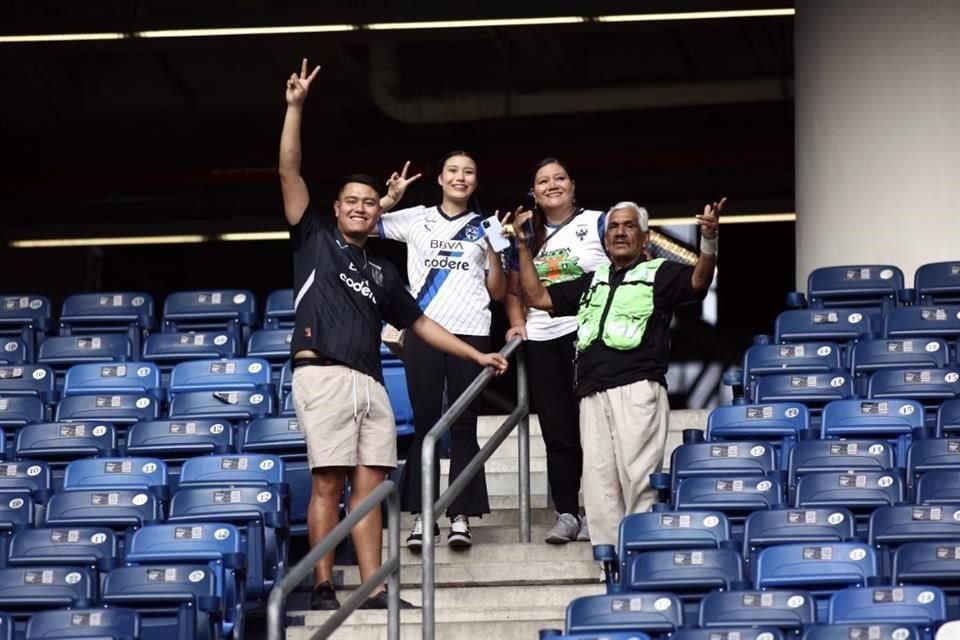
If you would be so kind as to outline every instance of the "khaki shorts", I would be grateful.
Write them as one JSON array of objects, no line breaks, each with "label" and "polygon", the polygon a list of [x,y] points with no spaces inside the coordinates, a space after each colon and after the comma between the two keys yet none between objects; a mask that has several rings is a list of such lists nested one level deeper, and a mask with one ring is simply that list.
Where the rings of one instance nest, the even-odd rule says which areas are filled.
[{"label": "khaki shorts", "polygon": [[385,387],[371,377],[346,366],[304,366],[294,370],[292,382],[293,400],[297,417],[306,440],[310,468],[372,466],[396,468],[397,464],[396,427],[391,405]]}]

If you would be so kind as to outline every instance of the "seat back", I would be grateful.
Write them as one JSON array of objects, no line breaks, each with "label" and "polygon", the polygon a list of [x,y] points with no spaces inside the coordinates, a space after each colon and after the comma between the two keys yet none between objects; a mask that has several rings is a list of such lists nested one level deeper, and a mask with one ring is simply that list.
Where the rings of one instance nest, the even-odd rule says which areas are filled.
[{"label": "seat back", "polygon": [[852,377],[844,370],[835,370],[825,373],[789,374],[772,374],[758,377],[755,383],[754,402],[759,403],[782,402],[802,402],[809,407],[821,406],[831,401],[852,398],[854,391]]},{"label": "seat back", "polygon": [[67,491],[100,488],[108,489],[119,488],[126,488],[158,491],[167,486],[167,473],[166,464],[158,458],[138,457],[108,457],[104,458],[75,460],[67,466],[64,476],[63,489]]},{"label": "seat back", "polygon": [[106,526],[118,532],[143,526],[145,522],[150,522],[160,519],[161,512],[159,500],[151,493],[137,489],[89,489],[59,492],[53,495],[48,502],[44,518],[46,527],[73,527],[83,525],[98,526]]},{"label": "seat back", "polygon": [[49,336],[40,344],[37,360],[38,364],[47,364],[59,373],[73,365],[88,362],[120,362],[130,360],[133,356],[133,347],[129,337],[124,334],[101,333],[103,334],[75,336]]},{"label": "seat back", "polygon": [[230,422],[211,420],[168,420],[140,421],[132,425],[127,433],[125,450],[128,455],[141,455],[157,457],[166,461],[179,460],[199,455],[231,453],[234,449],[234,431]]},{"label": "seat back", "polygon": [[62,423],[38,423],[25,426],[18,431],[16,437],[16,447],[17,457],[23,459],[36,458],[51,461],[75,460],[80,458],[116,455],[117,449],[117,436],[115,427],[108,423],[60,422]]},{"label": "seat back", "polygon": [[58,607],[82,607],[92,605],[96,592],[96,582],[93,573],[88,569],[76,567],[8,567],[0,570],[0,610],[5,610],[9,612],[46,610]]},{"label": "seat back", "polygon": [[272,389],[270,367],[268,362],[259,358],[235,358],[226,360],[192,361],[177,364],[173,369],[170,377],[169,390],[172,396],[184,392],[217,391],[224,389],[257,390],[268,392]]},{"label": "seat back", "polygon": [[666,549],[694,549],[719,548],[722,543],[730,540],[730,526],[726,515],[718,511],[671,511],[628,514],[621,522],[619,530],[618,554],[623,562],[631,554],[639,552]]},{"label": "seat back", "polygon": [[599,595],[579,597],[570,602],[566,611],[566,630],[567,634],[580,633],[597,633],[628,630],[649,633],[671,633],[683,624],[681,604],[675,595],[668,593],[633,593],[621,595]]},{"label": "seat back", "polygon": [[[0,496],[0,532],[8,534],[33,525],[35,521],[36,508],[32,498],[27,494],[9,494]],[[4,545],[3,550],[6,550]]]},{"label": "seat back", "polygon": [[189,459],[182,465],[179,487],[196,486],[258,486],[279,485],[285,482],[284,467],[283,460],[274,455],[261,453],[251,454],[247,453],[203,456]]},{"label": "seat back", "polygon": [[779,343],[794,343],[814,341],[828,341],[842,345],[858,340],[861,336],[869,334],[872,328],[869,314],[854,308],[839,308],[830,310],[805,309],[787,310],[778,315],[775,324],[775,340]]},{"label": "seat back", "polygon": [[206,291],[186,291],[171,293],[166,297],[163,307],[163,331],[168,332],[195,329],[225,329],[230,331],[242,341],[246,340],[249,328],[256,323],[256,299],[251,291],[239,289],[223,289]]},{"label": "seat back", "polygon": [[781,588],[802,588],[812,591],[820,591],[848,586],[866,586],[868,579],[878,575],[878,562],[873,548],[863,542],[835,542],[805,543],[782,544],[766,547],[760,551],[753,566],[753,576],[754,588],[760,589]]},{"label": "seat back", "polygon": [[744,371],[746,378],[750,383],[745,393],[749,397],[753,397],[752,381],[758,376],[783,373],[800,374],[826,372],[841,368],[840,349],[835,343],[818,341],[792,344],[758,344],[747,348],[744,357]]},{"label": "seat back", "polygon": [[844,507],[835,508],[799,509],[776,509],[752,512],[745,521],[743,558],[750,563],[760,549],[774,545],[797,543],[814,544],[846,541],[855,535],[855,523],[853,515]]},{"label": "seat back", "polygon": [[757,591],[714,592],[706,596],[702,602],[699,615],[699,626],[703,628],[724,628],[746,626],[771,626],[786,630],[798,630],[816,621],[814,599],[807,592],[799,590],[768,590]]},{"label": "seat back", "polygon": [[910,486],[914,486],[920,475],[930,471],[943,470],[949,470],[960,471],[960,438],[927,438],[914,441],[908,450],[907,459],[907,479]]},{"label": "seat back", "polygon": [[903,484],[898,474],[891,471],[829,471],[809,474],[799,478],[794,499],[794,506],[803,508],[820,507],[846,507],[856,515],[869,513],[876,507],[894,505],[904,500]]},{"label": "seat back", "polygon": [[26,364],[23,365],[0,366],[0,396],[7,397],[14,395],[30,395],[46,399],[51,398],[56,389],[56,380],[53,370],[45,365],[38,365]]},{"label": "seat back", "polygon": [[27,360],[32,360],[36,353],[37,346],[46,336],[50,330],[52,313],[50,300],[44,296],[29,294],[24,295],[6,295],[0,296],[0,334],[7,336],[13,336],[21,338],[27,345]]},{"label": "seat back", "polygon": [[700,629],[688,628],[680,629],[669,640],[785,640],[783,632],[773,627],[738,627],[731,629]]},{"label": "seat back", "polygon": [[138,613],[134,610],[120,607],[41,611],[32,616],[26,627],[26,640],[46,640],[88,638],[113,638],[117,640],[132,640],[141,636],[141,625]]},{"label": "seat back", "polygon": [[960,507],[951,505],[933,506],[895,505],[876,509],[870,516],[868,536],[869,543],[879,548],[892,548],[909,542],[932,541],[943,541],[947,540],[960,542]]},{"label": "seat back", "polygon": [[888,441],[874,439],[838,440],[820,439],[799,440],[789,451],[789,482],[791,487],[795,487],[798,478],[809,473],[846,470],[854,471],[865,470],[879,471],[893,469],[895,465],[894,449]]},{"label": "seat back", "polygon": [[254,390],[224,390],[220,391],[179,392],[170,402],[169,417],[181,420],[206,419],[245,422],[256,418],[268,416],[273,413],[273,402],[272,395]]},{"label": "seat back", "polygon": [[851,371],[854,376],[868,375],[874,371],[887,368],[941,368],[947,365],[949,354],[948,345],[944,339],[931,337],[902,337],[904,338],[867,339],[857,342],[852,349],[851,362]]},{"label": "seat back", "polygon": [[246,352],[248,357],[261,358],[275,364],[281,364],[290,359],[290,353],[292,338],[292,328],[254,330],[249,339]]},{"label": "seat back", "polygon": [[925,421],[923,406],[914,400],[891,398],[880,400],[849,400],[832,402],[824,407],[821,424],[821,437],[825,439],[859,439],[872,438],[883,439],[895,446],[895,460],[898,466],[905,465],[907,448],[912,440],[913,430],[924,425]]},{"label": "seat back", "polygon": [[153,297],[144,292],[122,292],[120,293],[98,293],[76,294],[68,296],[63,303],[59,320],[61,336],[83,333],[116,331],[125,332],[131,339],[135,353],[139,353],[141,335],[143,331],[152,330],[156,325]]},{"label": "seat back", "polygon": [[735,405],[714,408],[710,413],[707,422],[707,441],[742,440],[757,440],[766,441],[780,447],[780,461],[786,463],[785,451],[790,443],[797,440],[799,433],[809,428],[809,411],[806,406],[798,402],[788,402],[757,405]]},{"label": "seat back", "polygon": [[117,425],[129,425],[139,421],[156,419],[159,414],[159,402],[151,396],[136,394],[112,394],[108,395],[89,395],[64,397],[58,404],[55,414],[56,421],[100,421],[113,423]]},{"label": "seat back", "polygon": [[743,475],[719,478],[707,477],[690,477],[679,482],[674,500],[674,508],[680,510],[695,509],[720,511],[732,518],[741,519],[754,510],[773,508],[783,503],[783,491],[780,481],[774,477],[743,476]]},{"label": "seat back", "polygon": [[761,441],[727,441],[723,442],[703,442],[683,444],[676,448],[671,455],[671,474],[676,482],[685,478],[704,475],[710,476],[733,475],[766,475],[775,469],[774,449],[769,443]]},{"label": "seat back", "polygon": [[918,400],[926,406],[932,406],[934,415],[940,401],[960,397],[960,368],[955,366],[944,369],[888,369],[875,371],[869,378],[868,394],[871,399],[909,398]]},{"label": "seat back", "polygon": [[916,270],[914,284],[920,304],[955,304],[960,303],[960,263],[954,262],[939,262],[922,265]]},{"label": "seat back", "polygon": [[946,619],[946,598],[941,590],[933,586],[905,585],[893,587],[851,587],[837,592],[830,599],[828,610],[828,623],[833,624],[863,624],[889,622],[905,624],[913,624],[928,628],[940,623]]},{"label": "seat back", "polygon": [[920,337],[924,338],[937,337],[954,340],[960,335],[960,304],[951,305],[921,306],[902,307],[890,310],[885,317],[884,332],[885,337],[892,338]]},{"label": "seat back", "polygon": [[109,528],[96,526],[79,526],[81,527],[41,529],[23,529],[14,533],[10,543],[7,562],[12,566],[86,566],[106,571],[120,561],[118,541],[115,532]]},{"label": "seat back", "polygon": [[292,289],[282,289],[271,292],[267,298],[265,307],[264,326],[269,329],[284,328],[292,328],[294,323],[295,318],[294,297]]},{"label": "seat back", "polygon": [[0,339],[0,365],[20,365],[29,361],[29,351],[27,342],[21,338],[17,337],[8,336],[4,339]]},{"label": "seat back", "polygon": [[198,331],[190,332],[154,333],[145,338],[142,356],[143,360],[157,363],[164,370],[168,370],[175,364],[191,360],[206,359],[233,358],[239,354],[237,338],[232,334],[225,331]]},{"label": "seat back", "polygon": [[891,578],[893,584],[900,585],[906,584],[935,585],[955,595],[960,587],[960,541],[944,541],[942,542],[915,542],[905,543],[896,549],[893,558]]},{"label": "seat back", "polygon": [[38,503],[45,503],[53,487],[52,480],[52,473],[49,465],[46,461],[26,460],[17,460],[19,461],[0,462],[0,493],[32,494]]},{"label": "seat back", "polygon": [[33,423],[41,422],[47,417],[45,404],[38,398],[31,396],[11,396],[7,397],[0,397],[0,427],[20,427]]},{"label": "seat back", "polygon": [[937,412],[937,421],[936,425],[937,435],[941,437],[960,432],[960,398],[952,400],[946,400],[942,402]]},{"label": "seat back", "polygon": [[916,627],[902,624],[885,624],[851,625],[837,624],[827,625],[810,626],[804,633],[801,640],[858,640],[862,638],[866,640],[922,640],[922,637]]},{"label": "seat back", "polygon": [[65,378],[63,396],[82,395],[99,395],[132,394],[158,396],[161,387],[160,372],[156,364],[148,362],[129,362],[120,364],[110,364],[90,363],[75,365],[68,370]]},{"label": "seat back", "polygon": [[915,492],[915,500],[918,504],[953,505],[960,505],[960,473],[955,469],[929,471],[921,475],[917,482]]},{"label": "seat back", "polygon": [[675,593],[704,593],[713,589],[729,589],[744,581],[743,565],[739,552],[728,548],[716,549],[697,549],[646,551],[631,555],[622,574],[622,584],[628,591],[669,591]]},{"label": "seat back", "polygon": [[808,277],[807,292],[811,307],[819,308],[838,307],[849,307],[887,309],[896,305],[898,291],[904,288],[904,279],[902,271],[894,265],[851,265],[823,267],[813,270]]}]

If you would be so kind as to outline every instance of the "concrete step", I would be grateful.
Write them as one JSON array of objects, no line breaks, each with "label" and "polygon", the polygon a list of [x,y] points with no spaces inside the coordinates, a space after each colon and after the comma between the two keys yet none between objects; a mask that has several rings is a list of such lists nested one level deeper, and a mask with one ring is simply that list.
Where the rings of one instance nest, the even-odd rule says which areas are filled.
[{"label": "concrete step", "polygon": [[[507,543],[519,543],[519,531],[518,526],[496,525],[487,527],[481,527],[471,530],[475,549],[478,545],[497,545]],[[547,544],[543,541],[551,525],[531,525],[531,544]],[[439,547],[446,547],[446,528],[441,526],[441,541]],[[410,530],[401,530],[401,545],[402,547]],[[383,539],[383,547],[386,548],[388,543],[386,530],[384,530]],[[576,544],[589,545],[588,541]]]},{"label": "concrete step", "polygon": [[[528,638],[537,638],[540,630],[546,628],[563,629],[564,618],[562,614],[545,619],[530,620],[526,619],[511,620],[503,618],[496,620],[481,621],[471,620],[435,623],[435,637],[445,640],[475,640],[480,637],[507,638],[513,639]],[[363,625],[343,626],[329,637],[333,640],[387,640],[386,612],[378,612],[383,622]],[[419,623],[400,622],[400,636],[402,640],[414,640],[422,637],[422,629]],[[287,640],[310,640],[315,630],[308,627],[292,627],[287,630]]]},{"label": "concrete step", "polygon": [[[435,618],[437,623],[454,622],[510,620],[562,620],[565,614],[565,606],[536,607],[532,608],[502,607],[492,608],[464,605],[466,606],[449,609],[436,609]],[[381,611],[357,610],[345,621],[342,628],[374,624],[385,624],[385,613]],[[304,618],[304,627],[320,627],[332,613],[316,611],[307,613]],[[400,614],[401,624],[419,624],[422,620],[422,609],[401,609]]]},{"label": "concrete step", "polygon": [[[514,458],[505,458],[501,459],[489,459],[485,465],[485,475],[488,494],[492,496],[516,496],[518,491],[518,460]],[[530,459],[530,471],[531,493],[546,495],[547,489],[546,466],[546,458]],[[440,492],[444,491],[448,485],[450,459],[441,459]]]},{"label": "concrete step", "polygon": [[[512,509],[496,509],[480,518],[470,518],[471,529],[475,531],[480,528],[495,526],[519,526],[519,509]],[[553,525],[555,518],[555,512],[551,509],[540,508],[531,510],[531,525]],[[401,526],[407,532],[412,528],[415,517],[411,514],[403,514],[401,518]],[[445,535],[450,522],[445,516],[437,519],[442,534]]]}]

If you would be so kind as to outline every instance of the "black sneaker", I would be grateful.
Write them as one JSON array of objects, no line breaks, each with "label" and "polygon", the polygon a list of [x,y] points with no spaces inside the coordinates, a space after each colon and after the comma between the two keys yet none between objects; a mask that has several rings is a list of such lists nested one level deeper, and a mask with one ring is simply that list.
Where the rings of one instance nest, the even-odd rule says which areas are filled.
[{"label": "black sneaker", "polygon": [[451,548],[464,549],[472,546],[472,536],[469,522],[466,516],[458,515],[452,520],[448,536],[448,544]]},{"label": "black sneaker", "polygon": [[[383,590],[375,595],[370,597],[357,608],[360,609],[379,609],[384,610],[388,609],[388,596],[386,590]],[[399,609],[414,609],[418,607],[402,599],[399,600]]]},{"label": "black sneaker", "polygon": [[315,586],[311,594],[310,607],[313,610],[335,610],[340,608],[340,604],[336,596],[335,589],[330,581],[324,581]]},{"label": "black sneaker", "polygon": [[[413,552],[420,552],[422,545],[423,521],[418,513],[411,532],[406,540],[407,547]],[[434,546],[439,545],[440,539],[440,532],[438,524],[434,522]]]}]

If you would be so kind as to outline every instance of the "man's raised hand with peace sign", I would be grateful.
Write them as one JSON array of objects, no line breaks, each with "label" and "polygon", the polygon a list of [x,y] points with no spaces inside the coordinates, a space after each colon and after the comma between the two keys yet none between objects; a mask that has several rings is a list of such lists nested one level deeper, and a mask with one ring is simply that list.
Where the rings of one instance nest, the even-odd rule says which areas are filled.
[{"label": "man's raised hand with peace sign", "polygon": [[298,106],[302,105],[309,91],[311,85],[318,74],[321,68],[318,64],[308,75],[308,60],[304,57],[299,74],[293,72],[287,81],[285,95],[288,106]]}]

